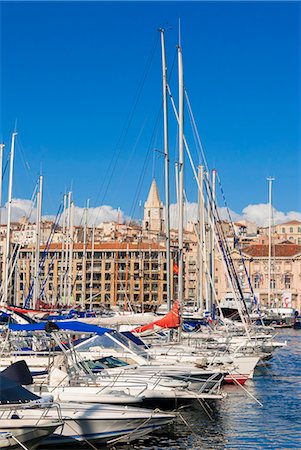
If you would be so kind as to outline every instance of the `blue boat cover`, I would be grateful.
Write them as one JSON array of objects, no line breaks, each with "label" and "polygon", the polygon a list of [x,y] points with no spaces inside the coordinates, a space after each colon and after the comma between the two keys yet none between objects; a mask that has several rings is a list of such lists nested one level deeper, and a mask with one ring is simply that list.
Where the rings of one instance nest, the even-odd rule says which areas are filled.
[{"label": "blue boat cover", "polygon": [[[59,329],[65,331],[87,333],[94,333],[100,335],[102,335],[107,332],[113,332],[114,330],[84,323],[79,321],[59,321],[55,322],[51,322],[56,324]],[[45,330],[45,323],[23,324],[13,324],[9,324],[9,329],[13,331],[41,331]]]}]

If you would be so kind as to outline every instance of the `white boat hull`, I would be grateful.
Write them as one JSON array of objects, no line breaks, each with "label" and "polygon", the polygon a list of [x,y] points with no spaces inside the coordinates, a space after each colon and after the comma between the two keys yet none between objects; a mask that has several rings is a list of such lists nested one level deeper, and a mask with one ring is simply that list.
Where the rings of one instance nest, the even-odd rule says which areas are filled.
[{"label": "white boat hull", "polygon": [[[48,445],[57,445],[78,442],[83,442],[88,441],[92,442],[107,443],[112,439],[123,438],[127,441],[132,440],[149,433],[153,430],[171,422],[175,417],[173,414],[159,413],[144,409],[91,404],[91,405],[76,403],[60,403],[61,411],[64,424],[52,435],[44,442]],[[53,411],[49,408],[46,417],[52,417]]]},{"label": "white boat hull", "polygon": [[49,419],[46,422],[42,419],[40,424],[32,425],[32,420],[16,419],[0,419],[0,448],[21,448],[18,441],[28,447],[32,450],[36,448],[40,443],[43,440],[54,432],[60,424],[58,423],[49,423]]}]

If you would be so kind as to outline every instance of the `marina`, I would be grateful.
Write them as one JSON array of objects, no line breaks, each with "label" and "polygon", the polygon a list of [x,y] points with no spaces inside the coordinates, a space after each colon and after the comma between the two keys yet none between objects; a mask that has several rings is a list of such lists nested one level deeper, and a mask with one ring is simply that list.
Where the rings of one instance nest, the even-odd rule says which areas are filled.
[{"label": "marina", "polygon": [[[96,449],[144,450],[301,449],[301,219],[296,172],[300,135],[293,111],[290,82],[301,68],[294,70],[299,47],[295,42],[301,23],[296,21],[299,4],[176,2],[159,3],[137,2],[53,2],[0,2],[4,28],[4,95],[0,150],[0,448],[31,450]],[[16,50],[25,69],[13,71]],[[160,23],[165,14],[172,17],[175,27]],[[11,119],[24,108],[20,122]],[[15,16],[14,39],[9,26]],[[37,120],[27,121],[30,110]],[[36,87],[44,83],[42,96]],[[281,202],[285,211],[275,209]]]},{"label": "marina", "polygon": [[[220,345],[217,331],[211,333],[209,348],[215,343],[215,357],[212,362],[202,360],[202,370],[198,363],[206,345],[207,338],[203,338],[201,348],[191,342],[184,353],[182,344],[181,353],[170,354],[170,348],[177,349],[178,343],[167,343],[167,353],[162,345],[155,351],[155,341],[139,349],[139,339],[105,328],[85,324],[79,321],[59,321],[23,325],[11,324],[7,342],[10,349],[10,362],[1,373],[1,407],[0,428],[5,447],[15,448],[15,443],[23,434],[14,430],[16,425],[21,431],[24,421],[35,421],[46,430],[35,439],[33,429],[28,432],[32,442],[44,439],[41,448],[52,447],[60,448],[64,444],[83,444],[79,448],[111,448],[116,445],[122,449],[163,448],[299,448],[300,438],[300,419],[294,415],[300,401],[299,393],[301,381],[299,330],[284,329],[274,334],[273,341],[267,334],[258,341],[259,332],[252,346],[245,346],[253,340],[249,337],[242,346],[234,342],[244,335],[237,331],[228,339],[235,350],[236,345],[244,355],[252,354],[263,355],[255,361],[256,366],[242,382],[242,374],[235,378],[236,359],[219,360],[216,350]],[[36,333],[42,347],[48,342],[48,364],[38,348],[33,352],[16,347],[18,334],[24,346],[26,334],[34,344]],[[29,442],[28,447],[24,435],[22,448],[37,448]],[[1,363],[5,364],[5,346],[3,346]],[[81,344],[74,336],[81,334]],[[229,354],[234,356],[238,352],[232,349]],[[166,358],[169,353],[172,358],[169,363]],[[72,332],[74,344],[68,337]],[[220,353],[225,355],[224,343]],[[223,383],[232,372],[227,384]],[[109,342],[110,338],[115,343],[113,347]],[[46,441],[44,436],[53,433]],[[10,424],[6,430],[5,422]]]},{"label": "marina", "polygon": [[139,442],[139,440],[130,445],[122,444],[117,447],[123,450],[156,450],[161,450],[168,448],[177,450],[189,448],[193,450],[208,449],[300,449],[300,435],[301,419],[298,411],[300,400],[301,374],[300,357],[301,359],[300,333],[293,330],[282,330],[279,334],[280,339],[288,341],[288,346],[279,350],[276,356],[255,371],[254,379],[247,384],[247,389],[262,402],[262,406],[258,405],[238,387],[229,385],[224,388],[228,395],[213,411],[212,420],[200,409],[198,403],[194,403],[187,409],[182,409],[181,414],[189,426],[180,418],[173,424]]}]

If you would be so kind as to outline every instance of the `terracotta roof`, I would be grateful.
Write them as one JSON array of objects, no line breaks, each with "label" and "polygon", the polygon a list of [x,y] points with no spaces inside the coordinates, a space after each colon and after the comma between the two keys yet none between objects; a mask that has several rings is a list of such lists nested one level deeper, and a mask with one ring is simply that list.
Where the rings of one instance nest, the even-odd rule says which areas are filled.
[{"label": "terracotta roof", "polygon": [[247,228],[247,226],[246,225],[239,222],[235,222],[234,225]]},{"label": "terracotta roof", "polygon": [[[277,244],[272,246],[272,257],[291,257],[301,253],[301,245],[298,245],[289,243],[283,243]],[[250,246],[243,248],[243,252],[249,256],[260,257],[268,257],[269,251],[269,245],[250,245]]]},{"label": "terracotta roof", "polygon": [[285,222],[280,224],[278,224],[278,226],[287,225],[301,225],[301,221],[296,220],[292,220],[292,221]]}]

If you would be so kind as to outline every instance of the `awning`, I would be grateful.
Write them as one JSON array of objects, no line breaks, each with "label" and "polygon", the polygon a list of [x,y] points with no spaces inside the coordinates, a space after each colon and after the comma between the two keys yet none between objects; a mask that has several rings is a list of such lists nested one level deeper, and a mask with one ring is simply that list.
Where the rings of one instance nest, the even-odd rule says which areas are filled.
[{"label": "awning", "polygon": [[13,331],[45,331],[45,327],[47,323],[55,324],[59,330],[66,331],[84,333],[92,333],[100,335],[106,334],[104,333],[109,332],[113,332],[114,330],[107,328],[100,327],[95,325],[91,325],[78,321],[54,321],[54,322],[27,324],[9,324],[9,329]]}]

